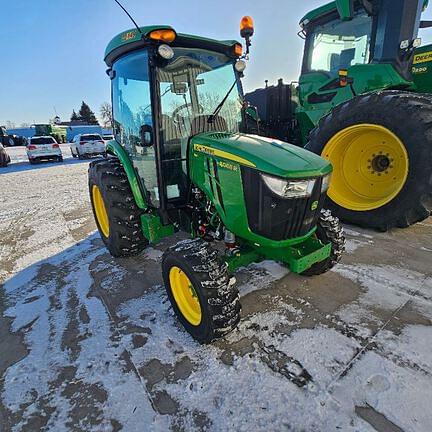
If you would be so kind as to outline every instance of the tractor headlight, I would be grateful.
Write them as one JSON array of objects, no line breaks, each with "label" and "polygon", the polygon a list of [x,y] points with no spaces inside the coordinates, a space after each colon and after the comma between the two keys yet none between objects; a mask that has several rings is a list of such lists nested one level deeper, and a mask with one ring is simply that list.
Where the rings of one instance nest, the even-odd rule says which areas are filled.
[{"label": "tractor headlight", "polygon": [[173,49],[169,46],[165,44],[161,44],[158,48],[158,52],[161,57],[167,60],[169,60],[173,58],[174,57],[174,53]]},{"label": "tractor headlight", "polygon": [[331,179],[331,174],[327,174],[322,180],[321,193],[322,193],[326,192],[329,188]]},{"label": "tractor headlight", "polygon": [[315,179],[303,180],[288,180],[284,179],[263,174],[261,176],[268,188],[274,193],[279,196],[283,198],[290,199],[297,198],[310,197],[312,193],[315,183]]}]

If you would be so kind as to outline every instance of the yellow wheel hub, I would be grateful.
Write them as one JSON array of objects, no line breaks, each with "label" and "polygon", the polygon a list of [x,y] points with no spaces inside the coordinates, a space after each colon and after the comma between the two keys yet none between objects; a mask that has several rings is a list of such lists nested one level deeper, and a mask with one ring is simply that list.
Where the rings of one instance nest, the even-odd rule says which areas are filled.
[{"label": "yellow wheel hub", "polygon": [[179,309],[184,318],[191,324],[197,327],[200,323],[202,318],[201,308],[197,294],[188,276],[178,267],[172,267],[170,270],[169,277],[172,294]]},{"label": "yellow wheel hub", "polygon": [[383,126],[372,124],[359,124],[344,129],[331,138],[323,149],[322,156],[332,163],[334,170],[328,196],[337,204],[344,208],[356,211],[365,211],[377,209],[388,203],[397,196],[402,189],[407,179],[409,171],[409,158],[403,142],[391,131]]},{"label": "yellow wheel hub", "polygon": [[104,201],[102,195],[98,186],[93,185],[92,190],[92,199],[97,221],[100,229],[102,233],[105,237],[109,237],[110,230],[109,225],[109,220]]}]

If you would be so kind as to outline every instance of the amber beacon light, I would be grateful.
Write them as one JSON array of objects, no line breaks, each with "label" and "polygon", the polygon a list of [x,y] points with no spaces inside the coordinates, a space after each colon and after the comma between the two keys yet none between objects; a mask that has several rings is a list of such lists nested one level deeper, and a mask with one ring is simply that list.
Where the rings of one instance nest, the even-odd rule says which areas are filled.
[{"label": "amber beacon light", "polygon": [[151,32],[148,36],[150,39],[158,41],[165,43],[170,43],[174,41],[176,37],[176,35],[175,31],[167,29],[161,29],[159,30],[155,30]]},{"label": "amber beacon light", "polygon": [[254,33],[254,24],[253,19],[249,16],[245,16],[241,19],[240,26],[240,33],[242,38],[247,38],[251,37]]}]

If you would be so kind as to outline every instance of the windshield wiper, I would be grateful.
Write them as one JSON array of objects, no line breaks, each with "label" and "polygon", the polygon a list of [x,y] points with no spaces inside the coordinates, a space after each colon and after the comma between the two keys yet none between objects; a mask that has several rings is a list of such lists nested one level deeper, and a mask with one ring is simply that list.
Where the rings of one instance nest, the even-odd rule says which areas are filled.
[{"label": "windshield wiper", "polygon": [[228,91],[224,98],[221,101],[210,116],[208,118],[207,122],[209,123],[213,123],[215,118],[218,114],[222,108],[232,91],[237,83],[237,79],[236,79],[231,87]]}]

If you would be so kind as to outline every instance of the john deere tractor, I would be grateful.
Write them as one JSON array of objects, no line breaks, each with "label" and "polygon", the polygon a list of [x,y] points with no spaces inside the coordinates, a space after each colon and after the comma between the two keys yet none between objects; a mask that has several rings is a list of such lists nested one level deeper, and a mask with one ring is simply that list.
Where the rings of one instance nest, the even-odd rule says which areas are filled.
[{"label": "john deere tractor", "polygon": [[34,124],[35,132],[35,136],[51,136],[59,143],[66,143],[66,129],[67,128],[51,124]]},{"label": "john deere tractor", "polygon": [[392,227],[405,227],[429,217],[432,207],[432,99],[428,93],[432,92],[432,76],[430,66],[432,59],[432,46],[419,47],[421,42],[418,38],[419,27],[430,27],[432,23],[421,21],[422,10],[428,5],[426,0],[338,0],[325,5],[309,13],[302,19],[300,36],[305,39],[305,46],[302,73],[298,83],[285,85],[280,81],[278,85],[260,89],[246,96],[250,103],[256,106],[261,120],[261,133],[301,145],[331,161],[334,169],[332,182],[328,194],[328,206],[342,220],[362,226],[385,230]]},{"label": "john deere tractor", "polygon": [[[267,259],[281,261],[293,272],[311,276],[326,272],[338,262],[344,249],[344,235],[339,221],[323,208],[332,169],[330,163],[313,153],[287,143],[244,133],[245,108],[240,83],[246,64],[242,57],[242,45],[235,41],[221,41],[180,33],[168,26],[147,26],[129,30],[118,35],[108,45],[105,58],[111,83],[115,139],[107,143],[108,158],[92,162],[89,169],[89,191],[94,214],[102,240],[113,256],[122,257],[138,254],[150,243],[154,244],[183,230],[188,237],[165,251],[162,260],[162,273],[168,297],[179,320],[193,337],[204,344],[233,330],[240,318],[239,296],[232,273],[241,266]],[[244,24],[242,31],[248,43],[253,29]]]}]

